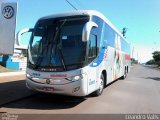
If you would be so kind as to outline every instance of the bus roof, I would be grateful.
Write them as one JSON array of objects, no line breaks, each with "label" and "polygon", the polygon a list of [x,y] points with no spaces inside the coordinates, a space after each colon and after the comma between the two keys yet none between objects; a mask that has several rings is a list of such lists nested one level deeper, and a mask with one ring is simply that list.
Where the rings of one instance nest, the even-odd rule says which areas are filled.
[{"label": "bus roof", "polygon": [[126,39],[126,38],[123,37],[123,36],[114,26],[103,14],[95,10],[77,10],[73,11],[70,11],[57,14],[47,16],[40,18],[40,20],[45,19],[57,18],[62,17],[72,16],[79,15],[85,15],[92,16],[96,16],[102,19],[103,20],[114,30],[124,39],[129,43]]}]

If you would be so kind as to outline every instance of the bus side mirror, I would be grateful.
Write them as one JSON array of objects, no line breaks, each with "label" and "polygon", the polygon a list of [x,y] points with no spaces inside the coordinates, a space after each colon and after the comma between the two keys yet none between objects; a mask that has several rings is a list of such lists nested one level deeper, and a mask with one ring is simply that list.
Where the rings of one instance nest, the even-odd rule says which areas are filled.
[{"label": "bus side mirror", "polygon": [[90,21],[86,23],[83,29],[82,36],[82,41],[88,41],[90,36],[90,34],[92,27],[96,27],[97,29],[98,25],[95,23],[96,22]]},{"label": "bus side mirror", "polygon": [[34,29],[30,28],[26,28],[21,30],[17,33],[16,42],[15,48],[20,49],[27,49],[28,47],[28,45],[21,45],[20,40],[21,42],[21,37],[24,33],[33,32]]}]

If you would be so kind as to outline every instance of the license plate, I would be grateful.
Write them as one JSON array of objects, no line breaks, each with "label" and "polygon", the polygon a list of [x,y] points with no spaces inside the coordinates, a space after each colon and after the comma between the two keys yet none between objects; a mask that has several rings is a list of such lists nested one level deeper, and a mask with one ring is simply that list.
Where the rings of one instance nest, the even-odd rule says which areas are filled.
[{"label": "license plate", "polygon": [[54,88],[48,87],[44,87],[43,90],[46,91],[54,91]]}]

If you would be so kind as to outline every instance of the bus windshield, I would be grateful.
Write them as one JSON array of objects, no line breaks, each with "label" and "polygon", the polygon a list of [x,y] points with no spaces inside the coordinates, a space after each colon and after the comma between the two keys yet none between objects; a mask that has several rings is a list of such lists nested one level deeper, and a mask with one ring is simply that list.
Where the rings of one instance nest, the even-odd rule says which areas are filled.
[{"label": "bus windshield", "polygon": [[[88,18],[84,17],[80,17],[82,18],[72,18],[50,19],[40,20],[36,25],[31,37],[28,54],[29,62],[32,66],[36,66],[44,69],[51,68],[55,68],[54,71],[62,71],[70,69],[78,68],[78,67],[82,66],[85,60],[87,43],[82,41],[82,31],[85,24],[88,20]],[[61,70],[56,69],[56,68],[60,68]]]}]

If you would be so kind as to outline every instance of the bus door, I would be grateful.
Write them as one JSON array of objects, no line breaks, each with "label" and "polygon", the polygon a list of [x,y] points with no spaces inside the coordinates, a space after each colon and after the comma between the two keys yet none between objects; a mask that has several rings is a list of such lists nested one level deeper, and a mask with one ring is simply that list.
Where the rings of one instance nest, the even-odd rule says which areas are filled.
[{"label": "bus door", "polygon": [[89,68],[88,75],[88,93],[92,92],[96,89],[98,80],[97,77],[98,73],[97,75],[97,64],[98,64],[96,59],[97,57],[98,52],[97,41],[97,34],[98,33],[94,32],[94,28],[92,28],[89,39],[88,48],[88,62],[90,66]]}]

